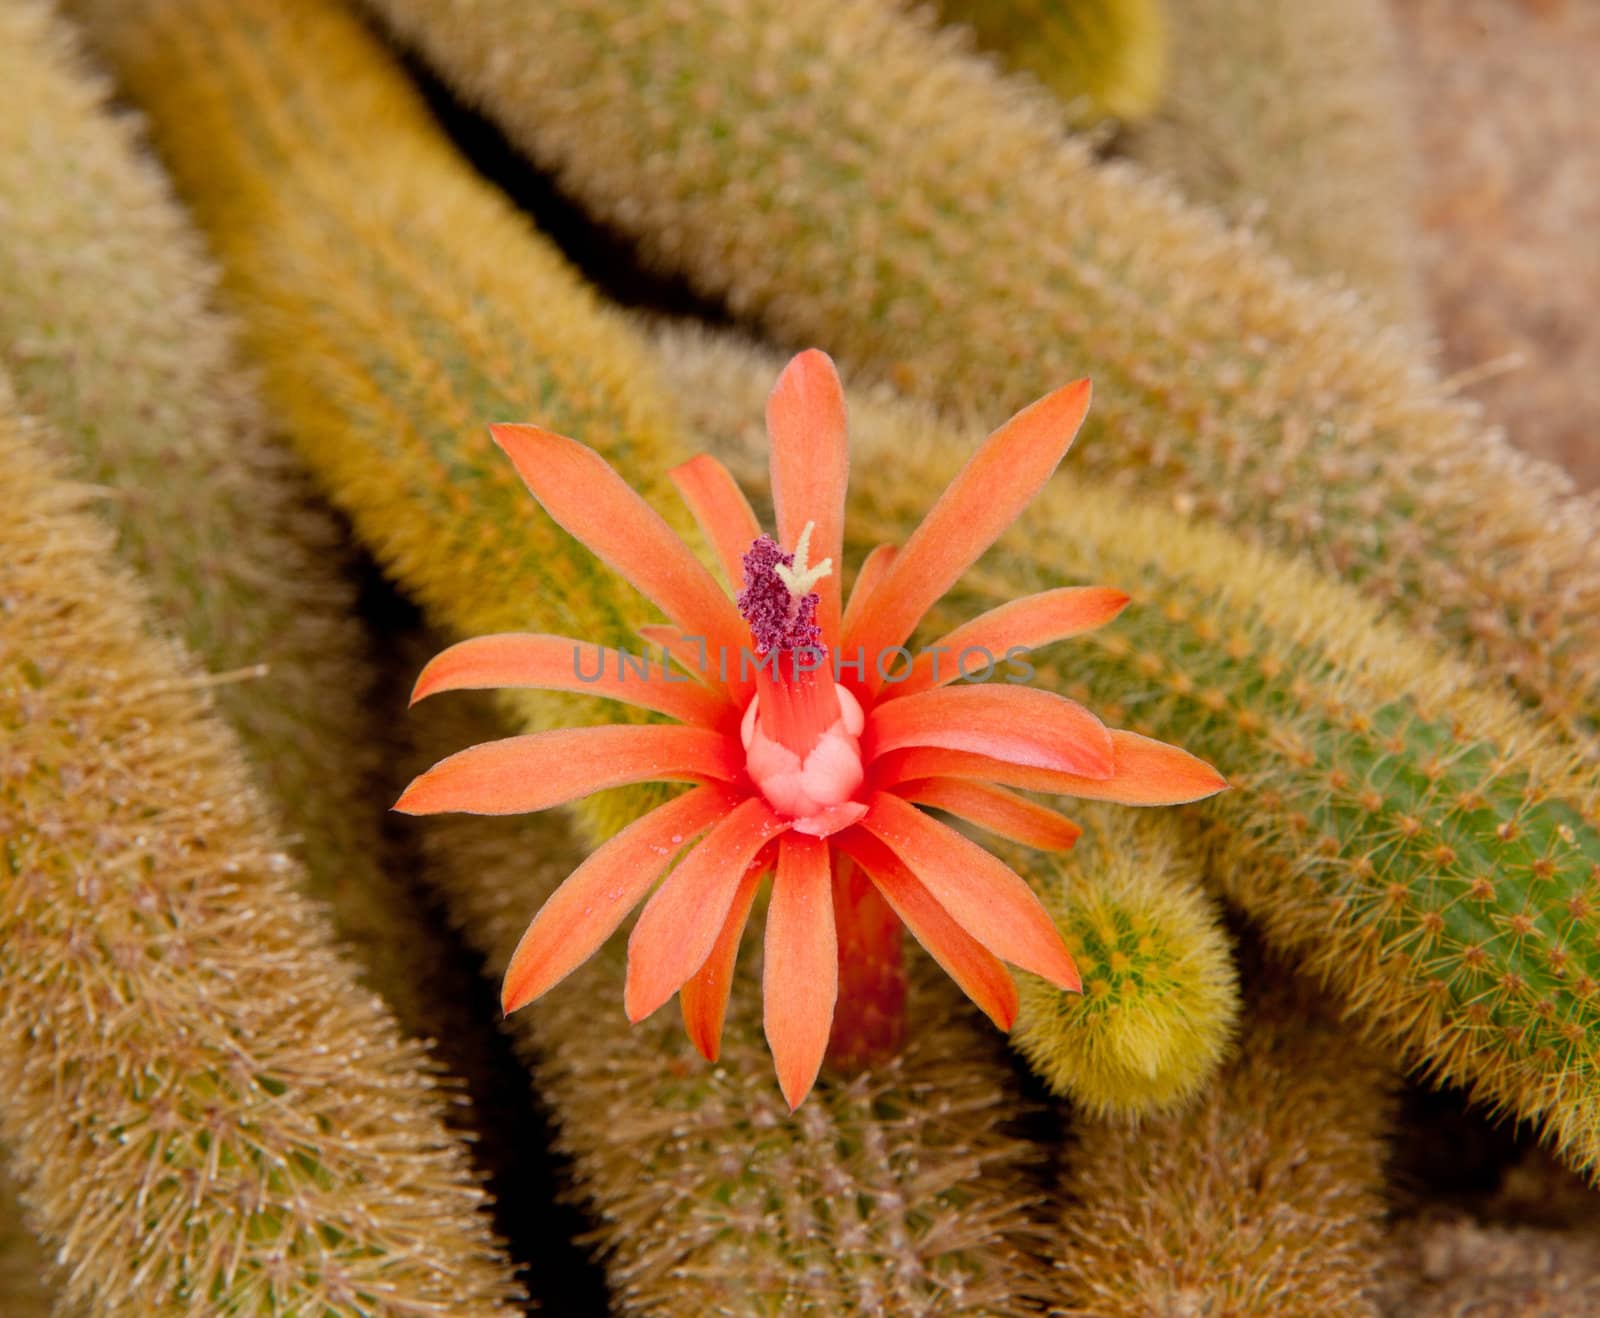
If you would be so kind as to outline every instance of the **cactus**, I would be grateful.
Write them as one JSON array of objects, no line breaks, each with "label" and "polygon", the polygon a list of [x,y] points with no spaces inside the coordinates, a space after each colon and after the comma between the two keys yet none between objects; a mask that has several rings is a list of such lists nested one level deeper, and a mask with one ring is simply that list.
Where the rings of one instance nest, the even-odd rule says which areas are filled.
[{"label": "cactus", "polygon": [[[93,32],[151,118],[153,134],[213,238],[276,407],[314,469],[388,567],[442,625],[478,632],[530,625],[625,642],[638,615],[610,576],[530,505],[511,468],[490,450],[485,421],[534,416],[582,435],[638,477],[671,460],[675,433],[647,349],[451,151],[377,43],[340,9],[308,0],[201,1],[91,10]],[[792,1243],[816,1227],[827,1247],[763,1252],[776,1273],[762,1284],[799,1293],[848,1285],[852,1304],[870,1313],[881,1295],[908,1297],[1002,1314],[1042,1292],[1013,1238],[1026,1229],[1029,1192],[1016,1171],[1024,1150],[987,1129],[1016,1099],[988,1077],[994,1042],[954,1053],[957,1041],[985,1038],[968,1025],[934,1029],[908,1077],[893,1069],[855,1087],[829,1085],[811,1100],[821,1116],[768,1122],[775,1099],[754,1016],[716,1069],[689,1065],[675,1022],[596,1022],[590,995],[573,990],[535,1017],[542,1080],[602,1227],[614,1287],[629,1305],[672,1304],[697,1313],[771,1301],[769,1291],[745,1301],[751,1278],[728,1276],[753,1233]],[[459,866],[463,927],[504,965],[509,935],[537,906],[524,840],[512,864]],[[680,1204],[681,1186],[726,1182],[729,1147],[750,1153],[747,1130],[759,1129],[761,1160],[730,1203]],[[851,1159],[827,1185],[795,1169],[822,1158],[830,1119],[850,1132]],[[589,841],[639,810],[639,793],[612,793],[578,818]],[[835,1190],[861,1182],[870,1198],[864,1236],[835,1215]],[[423,839],[491,836],[494,822],[476,819],[453,830],[430,820]],[[561,704],[530,699],[513,710],[519,720],[572,719]],[[709,1136],[685,1145],[678,1127],[704,1107]],[[636,1168],[657,1165],[670,1212]],[[567,1059],[586,1059],[576,1081],[558,1079]],[[832,1282],[814,1274],[841,1254]],[[994,1177],[963,1184],[991,1163]]]},{"label": "cactus", "polygon": [[[531,226],[459,159],[417,96],[372,37],[328,0],[226,7],[203,0],[173,5],[78,1],[88,34],[149,114],[156,142],[223,261],[226,290],[244,311],[242,331],[280,423],[313,474],[387,569],[444,629],[469,634],[519,629],[540,617],[562,633],[637,647],[637,609],[589,553],[530,506],[526,489],[488,437],[487,423],[531,415],[608,453],[687,535],[689,524],[661,473],[683,456],[646,352]],[[507,697],[514,718],[566,723],[631,716],[628,710],[596,713],[591,702],[522,694]],[[310,84],[300,71],[307,57],[323,72]],[[562,583],[560,593],[536,591],[546,579]]]},{"label": "cactus", "polygon": [[1213,901],[1202,889],[1198,846],[1173,812],[1133,811],[1085,803],[1074,812],[1087,831],[1069,857],[1040,859],[1021,870],[1032,877],[1083,975],[1083,995],[1063,995],[1033,975],[1020,978],[1021,1009],[1010,1039],[1054,1093],[1067,1097],[1090,1117],[1129,1116],[1171,1109],[1191,1099],[1212,1077],[1231,1040],[1240,1004],[1230,949]]},{"label": "cactus", "polygon": [[1065,1285],[1054,1312],[1091,1318],[1127,1318],[1154,1313],[1223,1313],[1248,1318],[1285,1314],[1372,1315],[1384,1206],[1382,1186],[1391,1101],[1386,1068],[1329,1022],[1313,994],[1267,966],[1248,975],[1251,1009],[1239,1052],[1198,1104],[1175,1116],[1140,1122],[1084,1123],[1062,1181],[1065,1201],[1054,1255]]},{"label": "cactus", "polygon": [[943,21],[964,24],[972,30],[980,47],[994,52],[1011,65],[1033,74],[1063,101],[1074,122],[1090,125],[1106,118],[1130,121],[1144,120],[1161,101],[1168,68],[1166,23],[1159,0],[937,0],[935,8]]},{"label": "cactus", "polygon": [[[1219,765],[1236,788],[1199,810],[1211,819],[1211,880],[1258,923],[1282,958],[1319,974],[1406,1063],[1468,1086],[1481,1101],[1537,1122],[1561,1155],[1592,1176],[1600,1162],[1600,1057],[1587,1041],[1600,1021],[1600,784],[1572,751],[1463,665],[1397,629],[1350,589],[1216,529],[1187,525],[1164,509],[1126,504],[1109,489],[1060,475],[928,622],[929,636],[1018,594],[1084,580],[1115,584],[1135,602],[1114,624],[1055,658],[1034,657],[1041,683],[1088,699],[1110,719],[1177,741]],[[897,477],[852,487],[846,557],[901,539],[968,446],[922,409],[857,400],[850,415],[857,462]],[[685,416],[751,487],[761,467],[745,421],[745,402],[771,365],[733,341],[664,328],[656,338]],[[1020,775],[1012,785],[1050,789],[1048,776]]]},{"label": "cactus", "polygon": [[1300,273],[1338,277],[1374,299],[1382,312],[1410,327],[1425,323],[1413,230],[1414,159],[1407,106],[1402,103],[1396,34],[1384,0],[1347,0],[1335,5],[1306,5],[1287,0],[1188,0],[1171,11],[1171,82],[1160,112],[1131,129],[1118,144],[1132,158],[1173,180],[1188,199],[1217,205],[1230,219],[1256,222]]},{"label": "cactus", "polygon": [[641,5],[619,24],[605,0],[372,0],[373,7],[597,215],[638,238],[647,256],[790,341],[824,345],[850,367],[963,414],[991,418],[1083,373],[1096,380],[1096,403],[1074,459],[1079,469],[1166,500],[1174,511],[1206,513],[1266,543],[1299,550],[1451,640],[1554,715],[1586,729],[1600,713],[1600,544],[1592,534],[1594,508],[1569,498],[1570,482],[1553,469],[1521,458],[1447,399],[1397,333],[1380,333],[1359,307],[1288,276],[1281,262],[1131,169],[1096,165],[1084,145],[1065,140],[1059,107],[952,49],[953,41],[878,0],[726,0],[693,6]]},{"label": "cactus", "polygon": [[209,306],[217,278],[190,224],[141,148],[129,118],[112,114],[103,80],[87,71],[68,27],[47,5],[23,0],[0,9],[0,79],[29,111],[0,118],[0,363],[10,369],[23,408],[47,421],[71,472],[110,491],[102,510],[116,527],[120,555],[140,572],[163,624],[213,672],[249,678],[218,683],[216,698],[286,826],[296,835],[316,896],[332,902],[342,935],[356,943],[372,982],[395,999],[413,1028],[428,1010],[402,957],[421,927],[375,864],[378,814],[372,803],[367,657],[334,521],[310,502],[308,485],[288,454],[268,440],[259,404],[233,358],[234,328]]},{"label": "cactus", "polygon": [[[381,990],[409,1032],[455,1038],[459,1029],[417,968],[437,950],[437,934],[412,903],[406,883],[379,864],[366,637],[351,617],[355,593],[340,572],[347,561],[333,520],[311,503],[308,485],[288,454],[269,441],[253,389],[232,359],[233,327],[210,306],[217,277],[193,229],[141,147],[129,117],[112,112],[103,78],[88,71],[68,25],[46,4],[23,0],[0,8],[0,79],[29,107],[26,116],[0,116],[0,363],[12,367],[24,405],[53,424],[38,433],[58,446],[65,468],[108,493],[98,508],[116,528],[118,556],[138,570],[162,629],[187,643],[219,680],[213,694],[305,864],[311,895],[329,903],[340,938],[352,947],[364,981]],[[463,1125],[460,1102],[450,1103],[451,1125]]]},{"label": "cactus", "polygon": [[[674,1012],[661,1012],[630,1028],[620,1009],[625,957],[617,939],[574,975],[574,981],[513,1018],[540,1093],[559,1115],[558,1142],[601,1222],[609,1281],[623,1311],[673,1318],[708,1314],[855,1313],[1017,1315],[1038,1312],[1055,1282],[1028,1254],[1036,1236],[1037,1166],[1045,1151],[1008,1133],[1027,1105],[1005,1067],[1000,1039],[938,972],[912,976],[916,1023],[904,1053],[872,1072],[820,1086],[792,1118],[771,1079],[760,1005],[760,929],[746,935],[717,1064],[707,1064],[688,1042]],[[486,955],[486,972],[498,978],[534,909],[584,854],[557,818],[443,817],[411,825],[434,881],[457,923]],[[417,708],[415,769],[450,749],[497,733],[488,708],[459,702]],[[413,650],[419,661],[437,648],[424,643]]]},{"label": "cactus", "polygon": [[105,1314],[366,1311],[378,1306],[442,1313],[508,1313],[515,1292],[478,1211],[483,1198],[443,1120],[445,1093],[426,1059],[338,958],[323,919],[294,889],[301,875],[268,824],[233,739],[213,714],[205,674],[153,631],[136,582],[103,562],[110,538],[78,507],[84,495],[54,478],[5,397],[0,479],[12,504],[0,537],[0,950],[0,1128],[33,1223],[63,1264],[65,1301]]}]

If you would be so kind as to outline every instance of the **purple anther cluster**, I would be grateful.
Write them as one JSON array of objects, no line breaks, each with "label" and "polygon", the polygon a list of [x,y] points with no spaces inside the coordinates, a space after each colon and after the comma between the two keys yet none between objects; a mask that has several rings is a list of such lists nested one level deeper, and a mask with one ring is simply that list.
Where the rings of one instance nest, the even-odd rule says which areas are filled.
[{"label": "purple anther cluster", "polygon": [[758,653],[765,654],[774,650],[820,648],[822,639],[816,619],[819,597],[814,591],[796,601],[775,571],[778,566],[793,567],[793,557],[768,535],[760,535],[743,556],[744,588],[736,599],[740,614],[749,624],[753,642]]}]

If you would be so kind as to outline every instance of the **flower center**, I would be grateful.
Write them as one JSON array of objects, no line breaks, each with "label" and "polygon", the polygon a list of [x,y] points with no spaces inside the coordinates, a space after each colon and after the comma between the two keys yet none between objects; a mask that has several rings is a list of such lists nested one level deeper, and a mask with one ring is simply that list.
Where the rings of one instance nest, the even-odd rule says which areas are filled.
[{"label": "flower center", "polygon": [[858,820],[866,807],[851,800],[864,778],[859,739],[864,720],[859,702],[835,683],[829,654],[816,618],[820,596],[811,588],[831,571],[831,559],[811,567],[807,560],[812,525],[808,523],[791,554],[766,535],[757,538],[743,557],[744,587],[738,598],[739,611],[749,624],[757,661],[756,694],[744,716],[741,731],[750,776],[774,810],[794,820],[799,831],[825,836]]}]

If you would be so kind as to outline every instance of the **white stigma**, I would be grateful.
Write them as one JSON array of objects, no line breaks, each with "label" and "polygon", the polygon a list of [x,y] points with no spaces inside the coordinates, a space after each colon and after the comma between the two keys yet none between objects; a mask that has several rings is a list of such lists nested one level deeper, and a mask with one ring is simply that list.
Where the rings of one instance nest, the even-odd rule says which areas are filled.
[{"label": "white stigma", "polygon": [[813,592],[817,582],[831,574],[831,557],[814,566],[808,566],[809,544],[814,527],[814,521],[808,521],[800,534],[793,552],[793,566],[777,565],[773,570],[793,598],[799,599]]}]

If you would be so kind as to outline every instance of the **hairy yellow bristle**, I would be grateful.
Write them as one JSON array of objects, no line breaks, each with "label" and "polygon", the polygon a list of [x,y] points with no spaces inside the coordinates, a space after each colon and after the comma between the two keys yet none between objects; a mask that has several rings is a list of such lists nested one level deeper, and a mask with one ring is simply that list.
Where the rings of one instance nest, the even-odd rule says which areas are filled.
[{"label": "hairy yellow bristle", "polygon": [[[359,806],[370,794],[364,638],[352,615],[354,596],[334,521],[316,504],[296,463],[267,433],[266,417],[234,352],[235,327],[212,305],[218,277],[191,223],[142,147],[134,120],[112,108],[106,79],[88,67],[67,24],[39,0],[19,0],[0,9],[0,80],[29,111],[0,120],[0,361],[11,373],[21,406],[48,423],[68,473],[106,489],[102,512],[118,533],[118,553],[142,575],[161,622],[215,673],[237,675],[217,687],[216,699],[292,831],[314,841],[302,851],[322,896],[336,900],[357,890],[349,868],[369,866],[374,847],[374,813]],[[383,918],[371,910],[351,917],[357,926]]]},{"label": "hairy yellow bristle", "polygon": [[1051,1088],[1094,1117],[1136,1115],[1169,1109],[1191,1098],[1210,1081],[1231,1041],[1240,1006],[1230,947],[1215,902],[1201,887],[1201,841],[1174,811],[1140,811],[1082,803],[1072,809],[1087,833],[1066,857],[1009,857],[1032,879],[1076,960],[1085,988],[1081,995],[1063,994],[1035,976],[1021,977],[1021,1008],[1011,1040]]},{"label": "hairy yellow bristle", "polygon": [[348,554],[332,517],[316,504],[292,455],[271,437],[252,383],[234,356],[235,327],[213,305],[218,275],[127,115],[111,106],[109,84],[81,55],[68,24],[47,4],[23,0],[0,9],[0,80],[29,108],[26,115],[0,115],[0,363],[12,368],[23,406],[52,424],[43,431],[69,472],[101,491],[97,510],[115,529],[117,556],[137,570],[161,627],[187,645],[216,680],[213,693],[307,874],[311,895],[326,903],[366,982],[384,994],[408,1032],[438,1036],[451,1030],[450,1011],[419,968],[439,953],[437,932],[412,903],[405,879],[379,862],[381,805],[373,771],[378,734],[390,719],[374,716],[366,635],[356,620]]}]

